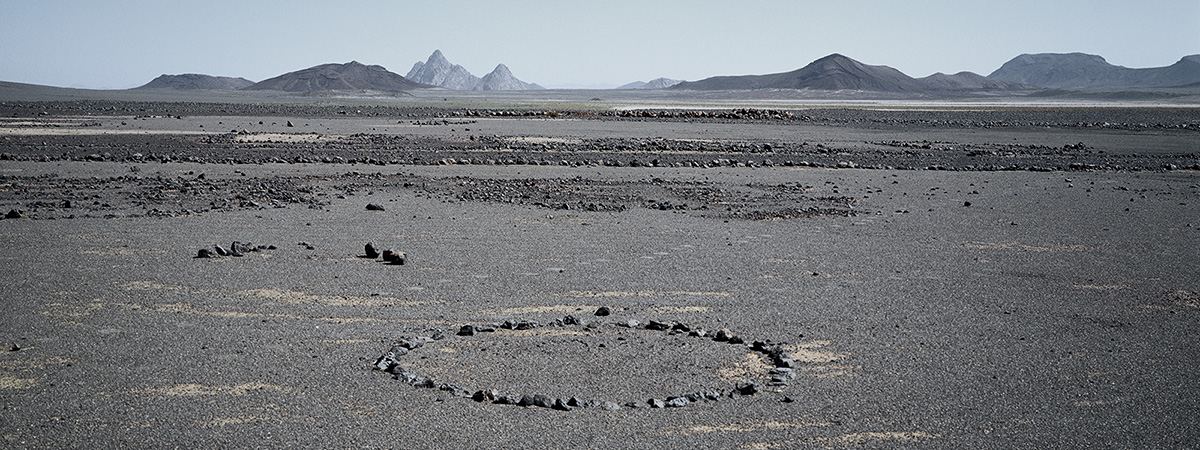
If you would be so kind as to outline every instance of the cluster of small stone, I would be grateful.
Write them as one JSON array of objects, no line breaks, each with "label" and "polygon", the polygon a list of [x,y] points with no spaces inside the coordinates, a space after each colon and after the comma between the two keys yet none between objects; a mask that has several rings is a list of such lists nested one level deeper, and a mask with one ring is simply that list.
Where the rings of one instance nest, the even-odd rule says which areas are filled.
[{"label": "cluster of small stone", "polygon": [[[689,393],[665,398],[653,398],[643,401],[632,401],[621,404],[612,401],[586,400],[576,396],[556,398],[541,394],[504,395],[494,389],[484,389],[472,391],[452,383],[439,383],[400,364],[400,358],[428,343],[448,338],[443,332],[437,332],[429,337],[403,337],[392,346],[387,353],[377,358],[372,369],[392,374],[394,378],[417,388],[438,389],[459,397],[501,405],[533,406],[565,411],[577,408],[599,408],[605,410],[617,410],[623,408],[678,408],[701,402],[718,401],[725,398],[735,399],[759,393],[760,384],[753,380],[737,383],[730,389]],[[724,328],[712,333],[680,322],[671,323],[652,320],[643,325],[637,320],[632,319],[611,325],[655,331],[664,331],[669,335],[685,335],[736,345],[744,345],[750,350],[761,353],[770,358],[773,366],[767,374],[772,378],[766,384],[770,386],[784,386],[795,377],[795,362],[782,346],[768,341],[756,341],[746,344],[745,339]],[[456,334],[460,336],[474,336],[503,329],[514,330],[529,330],[543,326],[535,320],[507,320],[503,322],[478,325],[463,325]],[[585,324],[571,314],[545,325],[550,327],[581,326],[592,330],[604,325],[595,321]],[[612,311],[607,307],[600,307],[594,314],[598,316],[608,316]]]},{"label": "cluster of small stone", "polygon": [[241,257],[250,252],[260,252],[266,250],[274,250],[278,248],[273,245],[256,245],[249,243],[244,243],[234,240],[228,249],[216,243],[213,247],[203,248],[199,249],[195,258],[213,258],[230,256],[231,257]]},{"label": "cluster of small stone", "polygon": [[364,254],[359,256],[360,258],[377,259],[381,259],[385,262],[395,265],[404,265],[407,260],[406,253],[389,249],[381,251],[372,243],[367,243],[364,247]]}]

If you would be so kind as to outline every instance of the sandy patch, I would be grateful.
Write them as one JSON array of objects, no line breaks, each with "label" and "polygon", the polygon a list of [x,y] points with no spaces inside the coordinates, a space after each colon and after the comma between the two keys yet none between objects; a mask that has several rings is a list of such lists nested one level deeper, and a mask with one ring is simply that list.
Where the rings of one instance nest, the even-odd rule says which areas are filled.
[{"label": "sandy patch", "polygon": [[744,433],[798,429],[818,427],[825,427],[833,424],[829,422],[789,422],[767,421],[765,422],[745,422],[721,425],[700,425],[676,429],[666,430],[663,434],[674,435],[687,435],[717,433]]},{"label": "sandy patch", "polygon": [[1194,308],[1200,308],[1200,295],[1195,292],[1184,290],[1175,290],[1168,292],[1167,297],[1168,301],[1174,304]]},{"label": "sandy patch", "polygon": [[397,305],[412,306],[428,304],[433,302],[411,301],[394,297],[378,296],[339,296],[313,295],[298,291],[279,289],[250,289],[236,292],[241,296],[267,300],[279,303],[290,304],[318,304],[334,306],[392,306]]},{"label": "sandy patch", "polygon": [[281,386],[263,383],[253,382],[227,386],[221,385],[183,384],[167,387],[142,389],[133,391],[139,393],[145,393],[168,397],[190,397],[214,395],[235,396],[244,396],[250,393],[267,392],[289,392],[289,389]]},{"label": "sandy patch", "polygon": [[1082,245],[1032,245],[1015,242],[992,243],[986,242],[969,242],[964,244],[967,248],[991,250],[1016,250],[1038,252],[1053,252],[1084,251],[1089,247]]},{"label": "sandy patch", "polygon": [[863,432],[846,434],[834,437],[821,439],[823,441],[832,443],[843,446],[859,446],[870,443],[884,441],[915,442],[923,440],[938,438],[940,435],[919,431],[905,431],[901,432],[894,431],[890,432]]},{"label": "sandy patch", "polygon": [[189,304],[183,303],[167,303],[147,307],[142,305],[132,304],[115,304],[133,310],[149,311],[163,313],[186,314],[225,318],[247,318],[270,319],[309,320],[340,324],[351,323],[398,323],[421,324],[434,324],[435,322],[428,320],[402,319],[385,319],[369,317],[304,316],[295,314],[271,313],[261,313],[230,310],[220,311],[200,310]]},{"label": "sandy patch", "polygon": [[561,304],[557,305],[533,306],[517,307],[498,309],[481,310],[485,314],[504,316],[515,316],[532,314],[567,313],[579,313],[595,311],[598,307],[594,305],[570,305]]},{"label": "sandy patch", "polygon": [[717,370],[717,377],[724,382],[732,383],[743,382],[750,379],[759,378],[773,367],[766,358],[766,357],[759,353],[746,353],[740,360],[736,361],[730,366],[721,368]]},{"label": "sandy patch", "polygon": [[203,426],[211,428],[245,424],[250,423],[255,423],[269,421],[269,417],[248,415],[248,416],[218,418],[214,418],[204,423]]},{"label": "sandy patch", "polygon": [[1073,287],[1077,289],[1087,290],[1104,291],[1116,291],[1121,290],[1128,289],[1128,286],[1124,285],[1112,284],[1074,284]]},{"label": "sandy patch", "polygon": [[21,378],[5,375],[0,375],[0,390],[13,390],[28,389],[37,385],[37,379]]},{"label": "sandy patch", "polygon": [[690,305],[682,305],[678,306],[657,306],[649,308],[648,311],[653,314],[675,314],[698,313],[706,313],[710,311],[710,308],[706,306]]},{"label": "sandy patch", "polygon": [[513,143],[528,143],[532,144],[553,143],[576,145],[580,145],[583,143],[581,139],[566,138],[548,137],[520,136],[522,137],[512,137],[507,139],[508,142]]},{"label": "sandy patch", "polygon": [[184,287],[164,284],[154,282],[141,280],[143,281],[131,281],[119,284],[119,286],[127,290],[134,291],[162,290],[177,291],[182,291],[186,290]]},{"label": "sandy patch", "polygon": [[27,136],[50,135],[65,135],[80,136],[103,135],[196,135],[213,134],[208,132],[200,131],[168,130],[142,130],[120,129],[80,128],[16,128],[0,127],[0,135]]},{"label": "sandy patch", "polygon": [[252,133],[250,134],[239,134],[235,137],[235,141],[241,143],[264,143],[268,142],[285,143],[307,143],[330,142],[341,140],[343,136],[312,133]]},{"label": "sandy patch", "polygon": [[644,291],[571,291],[565,295],[569,297],[584,298],[626,297],[657,297],[680,296],[714,296],[727,297],[733,295],[728,292],[679,291],[669,291],[648,290]]}]

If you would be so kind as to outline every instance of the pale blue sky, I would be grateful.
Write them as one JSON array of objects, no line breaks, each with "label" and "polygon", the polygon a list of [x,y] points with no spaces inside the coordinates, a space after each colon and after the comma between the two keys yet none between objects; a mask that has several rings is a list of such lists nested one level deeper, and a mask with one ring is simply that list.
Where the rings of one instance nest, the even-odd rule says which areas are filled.
[{"label": "pale blue sky", "polygon": [[632,81],[664,77],[692,80],[718,75],[757,74],[791,71],[830,53],[840,53],[868,64],[892,66],[914,77],[967,70],[986,75],[1020,53],[1081,52],[1103,55],[1110,63],[1131,67],[1169,66],[1185,55],[1200,53],[1200,0],[1094,1],[1017,0],[1011,1],[930,0],[926,1],[694,1],[614,0],[579,2],[557,1],[284,1],[0,0],[0,80],[71,87],[134,88],[163,73],[197,73],[245,77],[255,81],[322,63],[351,61],[382,65],[402,75],[436,49],[480,77],[504,62],[520,79],[550,87],[612,87]]}]

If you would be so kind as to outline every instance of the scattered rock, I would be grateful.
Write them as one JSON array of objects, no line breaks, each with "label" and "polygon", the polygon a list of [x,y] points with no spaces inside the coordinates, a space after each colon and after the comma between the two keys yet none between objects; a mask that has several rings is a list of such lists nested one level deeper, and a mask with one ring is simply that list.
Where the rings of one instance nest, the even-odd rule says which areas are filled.
[{"label": "scattered rock", "polygon": [[286,123],[286,127],[294,127],[293,123],[291,121],[287,121]]},{"label": "scattered rock", "polygon": [[715,341],[722,342],[729,341],[732,336],[732,332],[728,329],[723,328],[718,330],[717,330],[713,338]]},{"label": "scattered rock", "polygon": [[463,325],[456,334],[460,336],[473,336],[477,334],[476,326],[471,325]]},{"label": "scattered rock", "polygon": [[555,400],[552,409],[564,411],[570,411],[574,408],[560,398]]},{"label": "scattered rock", "polygon": [[16,352],[21,350],[22,349],[19,344],[15,343],[13,343],[10,348],[9,351],[12,352]]},{"label": "scattered rock", "polygon": [[611,314],[611,310],[609,307],[605,306],[601,306],[595,311],[594,315],[597,316],[608,316]]},{"label": "scattered rock", "polygon": [[671,397],[665,402],[665,406],[670,408],[675,407],[682,407],[687,406],[692,402],[686,397]]},{"label": "scattered rock", "polygon": [[380,205],[372,203],[368,203],[366,206],[366,210],[375,211],[385,211],[384,207]]},{"label": "scattered rock", "polygon": [[219,245],[215,245],[214,248],[217,254],[221,256],[229,256],[230,252],[223,247]]},{"label": "scattered rock", "polygon": [[382,253],[382,257],[384,261],[388,262],[395,265],[404,265],[406,262],[406,254],[402,252],[390,250],[384,250]]},{"label": "scattered rock", "polygon": [[493,403],[498,404],[505,404],[518,405],[522,399],[514,396],[508,395],[503,396],[498,396]]},{"label": "scattered rock", "polygon": [[647,404],[652,408],[665,408],[666,404],[663,400],[654,398],[647,400]]},{"label": "scattered rock", "polygon": [[620,405],[614,402],[608,401],[604,401],[600,406],[601,409],[608,411],[620,410]]},{"label": "scattered rock", "polygon": [[620,324],[622,325],[622,326],[630,328],[635,328],[639,326],[640,322],[634,319],[630,319]]},{"label": "scattered rock", "polygon": [[4,215],[5,219],[18,219],[23,217],[23,213],[15,209],[11,209],[5,216]]},{"label": "scattered rock", "polygon": [[474,393],[471,398],[477,402],[481,402],[496,401],[499,397],[498,392],[493,389],[487,390],[480,390]]},{"label": "scattered rock", "polygon": [[671,325],[666,323],[653,320],[650,320],[648,324],[646,325],[646,329],[650,330],[661,331],[670,329]]},{"label": "scattered rock", "polygon": [[380,257],[380,252],[374,247],[373,243],[368,243],[364,246],[365,258],[375,259]]},{"label": "scattered rock", "polygon": [[215,255],[211,249],[205,248],[201,248],[198,252],[195,258],[213,258]]}]

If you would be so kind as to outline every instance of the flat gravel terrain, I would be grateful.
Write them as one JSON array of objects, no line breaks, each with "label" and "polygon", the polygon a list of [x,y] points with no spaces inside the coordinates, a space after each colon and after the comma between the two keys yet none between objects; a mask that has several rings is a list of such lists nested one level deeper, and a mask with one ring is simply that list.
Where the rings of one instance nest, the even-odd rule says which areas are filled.
[{"label": "flat gravel terrain", "polygon": [[[1060,110],[972,112],[950,125],[946,111],[792,111],[792,120],[742,112],[742,117],[642,117],[575,110],[554,116],[508,116],[513,111],[355,106],[341,115],[336,107],[97,102],[0,104],[0,209],[14,216],[0,223],[0,448],[312,447],[317,448],[1195,448],[1200,442],[1200,175],[1200,132],[1195,110]],[[407,254],[403,266],[364,256],[366,243]],[[561,400],[560,408],[500,404],[509,396]],[[250,245],[237,256],[215,256],[236,242]]]}]

